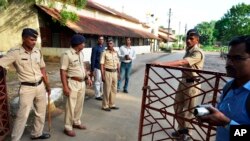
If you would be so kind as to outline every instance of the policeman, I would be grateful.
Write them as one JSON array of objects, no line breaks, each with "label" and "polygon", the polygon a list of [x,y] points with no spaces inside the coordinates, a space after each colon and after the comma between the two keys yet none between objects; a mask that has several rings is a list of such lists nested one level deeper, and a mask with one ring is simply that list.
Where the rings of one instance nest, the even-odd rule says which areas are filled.
[{"label": "policeman", "polygon": [[[177,91],[181,91],[175,95],[175,102],[176,102],[174,106],[175,113],[184,118],[191,118],[193,114],[187,110],[195,107],[196,98],[194,98],[199,92],[200,85],[195,84],[199,81],[198,74],[193,72],[187,72],[183,71],[182,77],[182,81],[179,85]],[[199,35],[196,29],[191,29],[187,32],[186,45],[187,47],[186,52],[182,60],[171,61],[171,62],[156,63],[154,64],[159,64],[164,66],[183,66],[188,68],[197,69],[201,70],[203,68],[204,62],[205,57],[202,51],[199,47]],[[172,133],[173,138],[174,137],[179,137],[184,138],[188,137],[187,134],[191,134],[188,129],[191,125],[187,122],[184,122],[181,118],[177,118],[179,124],[178,129],[177,131]],[[191,100],[186,100],[189,99]]]},{"label": "policeman", "polygon": [[34,127],[31,133],[31,139],[46,139],[50,138],[50,134],[46,133],[43,133],[44,123],[45,122],[46,106],[46,91],[50,94],[50,88],[47,77],[46,78],[45,63],[43,57],[40,50],[35,47],[37,39],[38,32],[33,29],[29,28],[25,28],[22,32],[22,38],[23,42],[20,47],[11,49],[4,57],[0,59],[0,65],[6,68],[8,65],[13,63],[18,75],[18,78],[21,83],[19,94],[20,99],[19,102],[19,108],[12,132],[11,139],[13,141],[19,141],[22,135],[31,109],[34,104],[35,117]]},{"label": "policeman", "polygon": [[71,48],[64,53],[61,57],[61,62],[60,71],[61,79],[63,86],[64,95],[67,97],[65,109],[65,118],[64,133],[69,136],[73,137],[76,135],[73,129],[74,128],[76,128],[82,130],[86,129],[86,127],[85,126],[81,124],[81,120],[80,119],[82,114],[85,94],[85,80],[87,80],[88,85],[92,85],[92,83],[90,79],[87,75],[84,63],[84,58],[83,53],[82,51],[85,46],[85,40],[84,36],[77,34],[73,36],[71,40],[71,44],[72,48]]},{"label": "policeman", "polygon": [[117,110],[119,108],[115,106],[115,96],[117,92],[117,83],[119,75],[119,72],[120,68],[118,55],[117,51],[115,51],[113,47],[114,45],[113,41],[111,38],[107,40],[107,49],[102,53],[100,62],[101,66],[101,71],[102,77],[104,84],[104,91],[102,105],[102,110],[107,111],[111,111],[111,109]]}]

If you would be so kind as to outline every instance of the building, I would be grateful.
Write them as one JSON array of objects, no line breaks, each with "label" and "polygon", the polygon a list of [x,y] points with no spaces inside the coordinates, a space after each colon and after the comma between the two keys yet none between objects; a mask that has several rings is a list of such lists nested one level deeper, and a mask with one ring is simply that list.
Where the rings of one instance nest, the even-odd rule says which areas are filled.
[{"label": "building", "polygon": [[[67,6],[67,10],[77,13],[80,21],[74,22],[67,21],[65,26],[61,26],[59,22],[54,22],[60,19],[60,11],[63,6],[61,3],[56,3],[54,8],[50,8],[48,4],[44,3],[41,5],[33,5],[21,3],[12,4],[5,12],[1,14],[4,18],[0,22],[1,27],[0,30],[0,39],[4,46],[0,51],[6,51],[10,48],[18,45],[21,41],[21,34],[22,28],[27,27],[35,28],[39,31],[41,36],[38,39],[38,44],[45,56],[60,56],[70,45],[70,39],[73,34],[78,33],[83,34],[87,39],[86,47],[84,50],[85,59],[90,60],[91,48],[96,44],[98,35],[103,35],[106,37],[111,37],[114,39],[116,48],[123,45],[125,41],[124,37],[131,37],[133,46],[138,54],[143,53],[148,53],[157,39],[161,39],[156,35],[152,34],[149,26],[143,24],[138,20],[124,13],[119,12],[113,9],[89,0],[85,8],[80,10],[72,6]],[[159,36],[160,34],[162,31],[159,31]],[[10,10],[14,10],[14,12]]]}]

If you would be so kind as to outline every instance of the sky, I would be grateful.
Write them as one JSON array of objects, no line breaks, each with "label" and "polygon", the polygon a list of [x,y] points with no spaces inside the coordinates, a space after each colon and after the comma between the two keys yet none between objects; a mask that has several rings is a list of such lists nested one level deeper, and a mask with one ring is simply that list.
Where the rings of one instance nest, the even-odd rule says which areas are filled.
[{"label": "sky", "polygon": [[171,7],[171,18],[170,27],[175,30],[177,34],[183,34],[185,30],[185,25],[187,25],[187,30],[192,28],[199,23],[205,21],[218,20],[234,5],[241,3],[250,4],[250,0],[92,0],[101,4],[112,8],[119,11],[122,11],[129,15],[138,19],[143,22],[147,22],[146,14],[149,13],[154,14],[157,19],[158,25],[161,26],[168,27],[168,20],[169,10]]}]

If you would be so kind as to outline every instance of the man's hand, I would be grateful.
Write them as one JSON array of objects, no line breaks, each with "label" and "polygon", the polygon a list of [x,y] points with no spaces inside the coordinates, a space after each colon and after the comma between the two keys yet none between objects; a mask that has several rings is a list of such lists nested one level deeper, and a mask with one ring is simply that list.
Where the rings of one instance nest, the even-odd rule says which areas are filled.
[{"label": "man's hand", "polygon": [[94,78],[95,76],[95,75],[94,71],[91,71],[89,77],[90,75],[91,80],[93,76]]},{"label": "man's hand", "polygon": [[65,96],[69,96],[71,91],[69,87],[65,87],[64,89],[63,87],[63,91]]},{"label": "man's hand", "polygon": [[125,60],[131,60],[130,56],[129,55],[125,55]]},{"label": "man's hand", "polygon": [[48,95],[49,97],[51,93],[51,90],[50,86],[46,86],[46,91]]},{"label": "man's hand", "polygon": [[102,74],[102,80],[104,84],[105,82],[105,74]]},{"label": "man's hand", "polygon": [[224,126],[228,124],[229,122],[230,124],[230,119],[227,117],[221,112],[217,109],[213,107],[207,107],[207,108],[210,112],[211,114],[199,117],[197,117],[198,121],[202,122],[206,122],[210,124],[210,125],[217,126]]},{"label": "man's hand", "polygon": [[87,84],[90,88],[92,85],[92,80],[91,79],[87,79]]}]

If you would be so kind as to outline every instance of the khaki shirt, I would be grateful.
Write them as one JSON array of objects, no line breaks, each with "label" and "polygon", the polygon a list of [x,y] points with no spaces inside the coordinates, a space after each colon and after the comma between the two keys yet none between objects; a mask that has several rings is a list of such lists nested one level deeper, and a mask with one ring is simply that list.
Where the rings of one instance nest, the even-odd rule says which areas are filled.
[{"label": "khaki shirt", "polygon": [[114,51],[106,50],[102,53],[100,61],[101,62],[99,63],[104,65],[104,68],[112,69],[116,69],[118,68],[117,64],[119,64],[119,59],[117,51]]},{"label": "khaki shirt", "polygon": [[85,77],[84,59],[83,51],[82,53],[81,51],[78,55],[76,52],[73,48],[71,48],[68,50],[63,54],[62,53],[61,60],[61,64],[60,68],[67,71],[68,78],[69,77],[78,77],[84,79]]},{"label": "khaki shirt", "polygon": [[16,69],[18,76],[19,81],[24,82],[29,82],[34,83],[39,81],[42,77],[43,76],[40,69],[45,67],[45,63],[42,55],[39,49],[35,47],[33,49],[31,52],[26,51],[22,46],[18,48],[16,48],[10,49],[6,55],[2,58],[0,58],[0,65],[5,68],[7,68],[8,65],[13,63],[13,64]]},{"label": "khaki shirt", "polygon": [[[195,46],[188,50],[186,50],[186,53],[183,58],[184,59],[188,61],[189,65],[186,66],[186,67],[194,69],[199,69],[199,70],[203,69],[205,57],[204,54],[200,48],[196,45]],[[191,76],[189,77],[196,76],[198,75],[195,73],[187,74],[183,73],[183,77],[184,76],[188,77]]]}]

